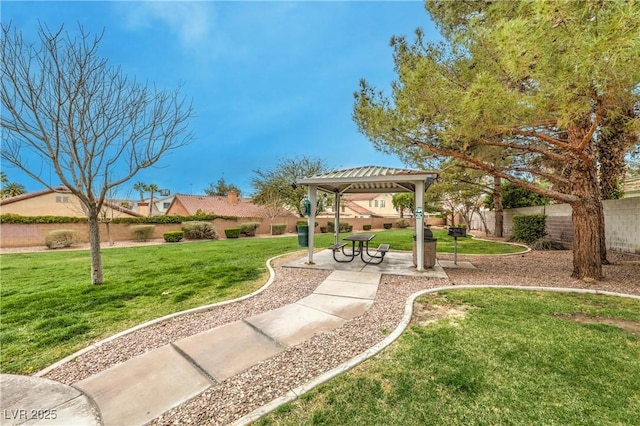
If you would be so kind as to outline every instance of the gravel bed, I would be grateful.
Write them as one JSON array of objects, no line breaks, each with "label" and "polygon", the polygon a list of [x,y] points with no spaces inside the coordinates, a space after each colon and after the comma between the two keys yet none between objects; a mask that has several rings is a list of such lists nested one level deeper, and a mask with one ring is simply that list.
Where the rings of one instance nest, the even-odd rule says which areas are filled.
[{"label": "gravel bed", "polygon": [[[447,269],[448,280],[389,275],[383,275],[374,304],[363,314],[335,330],[318,335],[211,387],[199,395],[153,420],[151,425],[181,425],[185,424],[214,425],[228,424],[325,372],[334,368],[383,340],[399,323],[403,315],[406,301],[411,294],[424,289],[454,285],[510,285],[583,288],[640,295],[640,257],[610,253],[611,265],[604,266],[606,281],[588,283],[570,278],[572,268],[570,251],[554,252],[530,252],[522,255],[502,256],[458,256],[458,261],[471,261],[478,269]],[[152,349],[184,337],[294,302],[311,293],[331,272],[282,267],[300,253],[275,260],[274,266],[276,279],[267,290],[247,300],[214,308],[206,312],[182,316],[121,337],[105,344],[48,373],[45,377],[70,384]],[[452,259],[452,256],[438,254],[439,259]]]},{"label": "gravel bed", "polygon": [[70,385],[148,351],[176,341],[240,319],[250,317],[294,302],[310,294],[332,272],[322,270],[298,269],[293,273],[284,273],[281,265],[300,256],[299,252],[294,256],[276,259],[273,266],[276,278],[272,285],[256,296],[235,303],[214,307],[207,311],[182,315],[133,332],[107,342],[47,373],[44,377]]}]

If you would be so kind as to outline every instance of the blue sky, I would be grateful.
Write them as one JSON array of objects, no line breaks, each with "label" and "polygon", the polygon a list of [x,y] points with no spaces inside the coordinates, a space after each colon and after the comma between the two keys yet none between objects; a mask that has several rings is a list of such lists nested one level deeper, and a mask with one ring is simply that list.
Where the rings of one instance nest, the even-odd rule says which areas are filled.
[{"label": "blue sky", "polygon": [[[405,167],[397,158],[375,151],[372,145],[358,130],[352,119],[353,95],[362,77],[380,89],[388,89],[395,76],[389,39],[394,35],[411,35],[420,26],[431,39],[437,35],[421,1],[280,2],[202,1],[191,2],[121,1],[100,2],[84,1],[59,2],[3,1],[1,6],[2,22],[9,22],[34,42],[39,21],[54,29],[65,23],[66,30],[75,33],[79,24],[92,33],[105,31],[99,53],[129,76],[169,90],[182,84],[182,94],[192,99],[196,116],[189,124],[196,138],[191,144],[172,152],[153,168],[143,171],[119,191],[121,196],[137,196],[131,188],[135,182],[153,183],[174,193],[201,194],[208,185],[223,177],[227,183],[239,186],[247,196],[253,191],[251,180],[256,169],[273,169],[279,160],[304,156],[323,159],[332,168],[345,168],[366,165]],[[42,185],[29,179],[18,170],[3,166],[10,181],[23,184],[29,191],[43,189]],[[59,184],[54,174],[52,184]]]}]

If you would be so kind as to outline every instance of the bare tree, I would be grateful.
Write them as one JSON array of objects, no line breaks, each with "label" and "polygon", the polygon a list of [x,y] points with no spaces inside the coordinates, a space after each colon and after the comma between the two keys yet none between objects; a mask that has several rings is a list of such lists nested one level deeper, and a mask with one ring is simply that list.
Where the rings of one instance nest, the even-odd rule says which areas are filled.
[{"label": "bare tree", "polygon": [[81,202],[87,214],[91,248],[91,280],[94,285],[103,283],[99,230],[99,214],[108,191],[131,179],[141,170],[152,166],[166,153],[190,142],[192,136],[187,127],[188,120],[193,114],[192,107],[179,95],[179,90],[163,91],[148,87],[126,77],[118,67],[111,66],[97,54],[102,35],[91,36],[79,27],[79,36],[72,36],[61,28],[55,33],[41,26],[39,30],[39,43],[27,43],[20,32],[3,23],[1,45],[2,87],[0,95],[2,104],[0,122],[3,142],[2,159],[26,172],[29,176],[51,189],[50,185],[42,176],[41,169],[51,167],[62,182]]}]

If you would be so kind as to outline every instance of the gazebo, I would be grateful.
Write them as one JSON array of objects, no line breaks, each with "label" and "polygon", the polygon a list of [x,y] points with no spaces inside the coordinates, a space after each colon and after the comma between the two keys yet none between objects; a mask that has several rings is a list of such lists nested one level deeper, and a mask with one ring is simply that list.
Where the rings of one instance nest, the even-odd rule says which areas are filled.
[{"label": "gazebo", "polygon": [[[437,172],[383,167],[377,166],[365,166],[361,167],[334,171],[300,179],[295,184],[308,186],[308,197],[311,209],[308,219],[309,228],[308,245],[308,264],[313,264],[315,223],[317,195],[318,190],[334,194],[335,228],[335,242],[338,243],[339,231],[340,199],[343,194],[356,193],[381,193],[414,192],[416,201],[415,224],[417,241],[423,241],[424,235],[424,215],[423,208],[425,191],[435,181],[438,176]],[[424,244],[417,244],[416,254],[417,266],[418,271],[424,271]]]}]

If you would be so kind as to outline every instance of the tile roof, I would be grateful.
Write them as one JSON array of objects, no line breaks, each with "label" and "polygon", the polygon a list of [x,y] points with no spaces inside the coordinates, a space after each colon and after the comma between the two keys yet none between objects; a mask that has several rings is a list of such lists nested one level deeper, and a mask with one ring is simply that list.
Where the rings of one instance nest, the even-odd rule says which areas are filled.
[{"label": "tile roof", "polygon": [[[179,203],[185,208],[189,215],[195,215],[199,210],[204,213],[209,214],[214,214],[226,216],[249,217],[259,217],[268,218],[269,214],[264,206],[254,204],[250,198],[237,198],[237,204],[232,204],[227,196],[216,196],[196,195],[176,194],[173,203]],[[295,216],[290,212],[283,208],[280,216]]]},{"label": "tile roof", "polygon": [[358,214],[363,215],[367,215],[375,217],[379,216],[378,214],[352,201],[348,200],[345,204],[345,206]]},{"label": "tile roof", "polygon": [[6,198],[0,200],[0,205],[4,205],[9,204],[27,199],[35,198],[39,196],[49,194],[54,192],[59,193],[70,193],[67,187],[63,186],[58,186],[53,188],[46,188],[42,190],[26,193],[12,197]]}]

